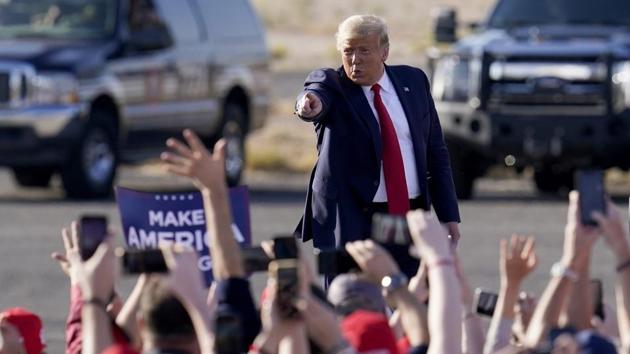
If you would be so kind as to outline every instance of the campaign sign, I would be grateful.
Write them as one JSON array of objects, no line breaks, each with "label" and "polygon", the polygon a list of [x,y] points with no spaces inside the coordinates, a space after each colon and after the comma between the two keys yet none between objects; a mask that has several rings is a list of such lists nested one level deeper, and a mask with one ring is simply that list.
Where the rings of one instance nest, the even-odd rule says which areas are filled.
[{"label": "campaign sign", "polygon": [[[157,248],[161,245],[178,244],[194,249],[199,253],[198,267],[203,273],[208,287],[213,280],[211,256],[209,250],[209,239],[215,235],[207,235],[202,195],[199,191],[181,192],[147,192],[116,186],[116,195],[127,247],[134,249],[144,249]],[[230,201],[233,221],[232,228],[235,239],[243,246],[249,246],[251,242],[251,236],[248,189],[243,186],[230,189]]]}]

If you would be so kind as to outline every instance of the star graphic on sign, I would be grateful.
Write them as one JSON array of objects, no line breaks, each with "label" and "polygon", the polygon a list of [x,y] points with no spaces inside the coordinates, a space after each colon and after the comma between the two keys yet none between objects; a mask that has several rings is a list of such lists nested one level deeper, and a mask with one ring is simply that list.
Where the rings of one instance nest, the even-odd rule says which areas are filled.
[{"label": "star graphic on sign", "polygon": [[161,196],[160,195],[156,195],[155,198],[155,200],[159,200],[157,201],[161,200]]}]

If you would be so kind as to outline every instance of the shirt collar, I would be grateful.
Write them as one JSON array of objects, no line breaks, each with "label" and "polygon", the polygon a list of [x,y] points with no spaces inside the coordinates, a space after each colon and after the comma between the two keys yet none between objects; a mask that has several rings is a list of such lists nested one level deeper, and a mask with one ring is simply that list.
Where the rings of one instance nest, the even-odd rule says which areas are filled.
[{"label": "shirt collar", "polygon": [[[388,75],[386,70],[384,70],[382,75],[381,77],[377,82],[381,87],[381,92],[389,93],[390,94],[395,92],[394,89],[393,85]],[[371,92],[371,90],[372,86],[361,86],[363,90],[366,95]]]}]

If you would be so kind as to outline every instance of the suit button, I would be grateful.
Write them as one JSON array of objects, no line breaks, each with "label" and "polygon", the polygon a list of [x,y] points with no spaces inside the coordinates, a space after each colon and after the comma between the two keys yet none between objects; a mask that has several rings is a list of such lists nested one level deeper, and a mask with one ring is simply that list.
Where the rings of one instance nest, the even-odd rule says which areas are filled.
[{"label": "suit button", "polygon": [[374,181],[373,184],[374,186],[378,186],[379,185],[379,181]]}]

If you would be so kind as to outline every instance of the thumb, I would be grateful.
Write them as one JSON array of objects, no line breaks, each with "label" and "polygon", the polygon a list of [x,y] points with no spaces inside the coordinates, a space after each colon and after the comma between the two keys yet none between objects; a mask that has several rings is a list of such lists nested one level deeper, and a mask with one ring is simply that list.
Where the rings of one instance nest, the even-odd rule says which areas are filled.
[{"label": "thumb", "polygon": [[227,142],[225,138],[221,138],[214,146],[213,153],[212,155],[214,160],[224,161],[225,159],[225,154]]}]

